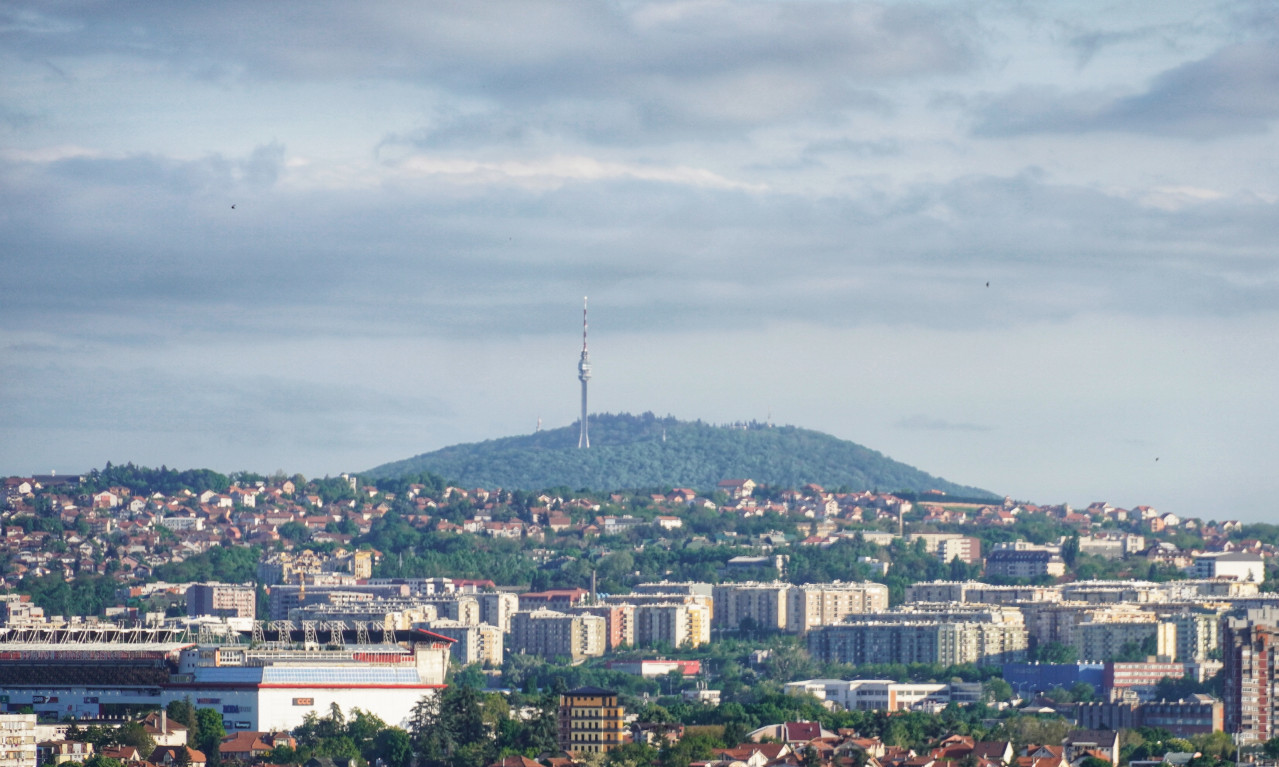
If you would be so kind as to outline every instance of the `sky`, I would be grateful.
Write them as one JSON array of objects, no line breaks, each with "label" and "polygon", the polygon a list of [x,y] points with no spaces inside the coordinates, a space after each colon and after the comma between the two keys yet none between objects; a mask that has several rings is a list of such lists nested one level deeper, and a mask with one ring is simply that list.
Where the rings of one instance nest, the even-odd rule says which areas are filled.
[{"label": "sky", "polygon": [[770,419],[848,438],[939,476],[1038,503],[1141,505],[1207,519],[1274,520],[1279,456],[1279,16],[1270,2],[1080,2],[570,1],[105,3],[0,1],[0,474],[81,472],[108,462],[323,475],[358,470],[450,445],[575,423],[582,298],[590,296],[591,410],[669,415],[718,423]]}]

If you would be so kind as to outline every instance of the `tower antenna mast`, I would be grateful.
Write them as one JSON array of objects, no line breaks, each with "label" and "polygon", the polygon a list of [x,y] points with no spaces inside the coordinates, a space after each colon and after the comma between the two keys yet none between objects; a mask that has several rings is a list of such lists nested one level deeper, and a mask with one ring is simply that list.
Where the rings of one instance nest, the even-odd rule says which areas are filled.
[{"label": "tower antenna mast", "polygon": [[587,338],[588,325],[587,320],[587,298],[584,297],[583,308],[583,343],[578,367],[581,386],[581,410],[579,444],[579,448],[589,448],[588,421],[588,383],[591,377],[591,366],[588,349]]}]

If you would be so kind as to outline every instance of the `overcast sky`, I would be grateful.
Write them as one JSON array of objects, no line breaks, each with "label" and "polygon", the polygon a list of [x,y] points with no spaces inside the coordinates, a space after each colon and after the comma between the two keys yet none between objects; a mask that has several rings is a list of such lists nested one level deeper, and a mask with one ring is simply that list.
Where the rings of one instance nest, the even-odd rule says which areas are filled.
[{"label": "overcast sky", "polygon": [[2,2],[0,13],[0,474],[74,472],[113,462],[320,475],[359,470],[440,447],[574,423],[582,296],[591,301],[592,408],[723,422],[768,418],[849,438],[948,479],[1038,502],[1147,504],[1183,515],[1273,521],[1279,462],[1279,18],[1270,2],[601,2],[254,2],[206,3]]}]

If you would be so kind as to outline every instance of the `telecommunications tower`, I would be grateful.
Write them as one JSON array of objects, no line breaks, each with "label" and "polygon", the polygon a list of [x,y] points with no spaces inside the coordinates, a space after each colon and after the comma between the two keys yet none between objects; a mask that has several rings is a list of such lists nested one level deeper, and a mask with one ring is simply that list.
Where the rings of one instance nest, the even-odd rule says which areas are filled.
[{"label": "telecommunications tower", "polygon": [[581,385],[581,410],[579,448],[589,448],[588,423],[588,412],[587,395],[588,383],[591,377],[591,366],[587,344],[587,299],[584,297],[583,316],[583,343],[578,368]]}]

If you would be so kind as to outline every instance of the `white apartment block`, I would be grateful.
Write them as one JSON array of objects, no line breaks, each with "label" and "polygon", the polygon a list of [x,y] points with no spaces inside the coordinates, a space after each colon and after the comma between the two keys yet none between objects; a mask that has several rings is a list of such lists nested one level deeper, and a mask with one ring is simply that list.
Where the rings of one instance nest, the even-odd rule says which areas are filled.
[{"label": "white apartment block", "polygon": [[37,717],[33,714],[0,714],[0,767],[37,767],[37,748],[36,735]]},{"label": "white apartment block", "polygon": [[791,633],[804,633],[813,627],[838,624],[848,615],[853,614],[881,612],[888,609],[889,598],[887,585],[872,582],[850,583],[837,582],[820,584],[808,584],[792,588],[787,595],[786,614],[786,630]]},{"label": "white apartment block", "polygon": [[424,625],[427,629],[441,635],[457,640],[450,648],[453,658],[463,665],[478,663],[491,668],[496,668],[502,665],[504,657],[504,635],[500,628],[487,624],[471,625],[448,619],[438,619]]},{"label": "white apartment block", "polygon": [[477,594],[473,597],[478,601],[479,609],[479,615],[481,623],[497,626],[505,633],[509,633],[511,629],[511,617],[519,608],[519,599],[517,594],[506,592],[486,592]]},{"label": "white apartment block", "polygon": [[757,629],[782,631],[787,629],[787,605],[790,591],[795,588],[791,584],[780,582],[764,583],[749,582],[715,585],[713,591],[713,623],[720,629],[738,630],[743,621],[749,619]]},{"label": "white apartment block", "polygon": [[1175,626],[1176,638],[1176,656],[1172,659],[1185,663],[1199,663],[1208,659],[1209,655],[1221,647],[1221,635],[1220,614],[1213,611],[1192,611],[1174,615],[1168,618],[1168,622]]},{"label": "white apartment block", "polygon": [[1265,578],[1264,558],[1257,554],[1230,552],[1229,553],[1211,554],[1196,557],[1192,571],[1193,578],[1230,578],[1239,581],[1261,583]]},{"label": "white apartment block", "polygon": [[785,684],[785,692],[794,695],[807,693],[846,710],[897,712],[932,706],[943,707],[951,701],[950,685],[933,683],[899,683],[893,680],[856,680],[814,679]]},{"label": "white apartment block", "polygon": [[944,603],[948,602],[1007,605],[1030,602],[1060,602],[1062,598],[1060,586],[1013,586],[993,585],[975,581],[958,582],[950,581],[919,582],[906,588],[906,603]]},{"label": "white apartment block", "polygon": [[709,642],[711,623],[711,610],[707,605],[694,602],[678,603],[643,604],[634,606],[634,633],[636,645],[641,646],[663,643],[676,647],[698,647]]},{"label": "white apartment block", "polygon": [[512,628],[508,648],[512,652],[540,655],[546,657],[566,657],[576,660],[604,655],[606,647],[606,622],[604,618],[593,615],[571,615],[547,609],[516,612],[512,618]]},{"label": "white apartment block", "polygon": [[1079,659],[1083,661],[1105,661],[1115,659],[1127,643],[1139,645],[1155,636],[1155,655],[1170,657],[1176,654],[1176,626],[1171,623],[1161,623],[1154,613],[1134,613],[1126,616],[1108,616],[1104,619],[1085,622],[1076,627],[1073,645],[1077,648]]}]

